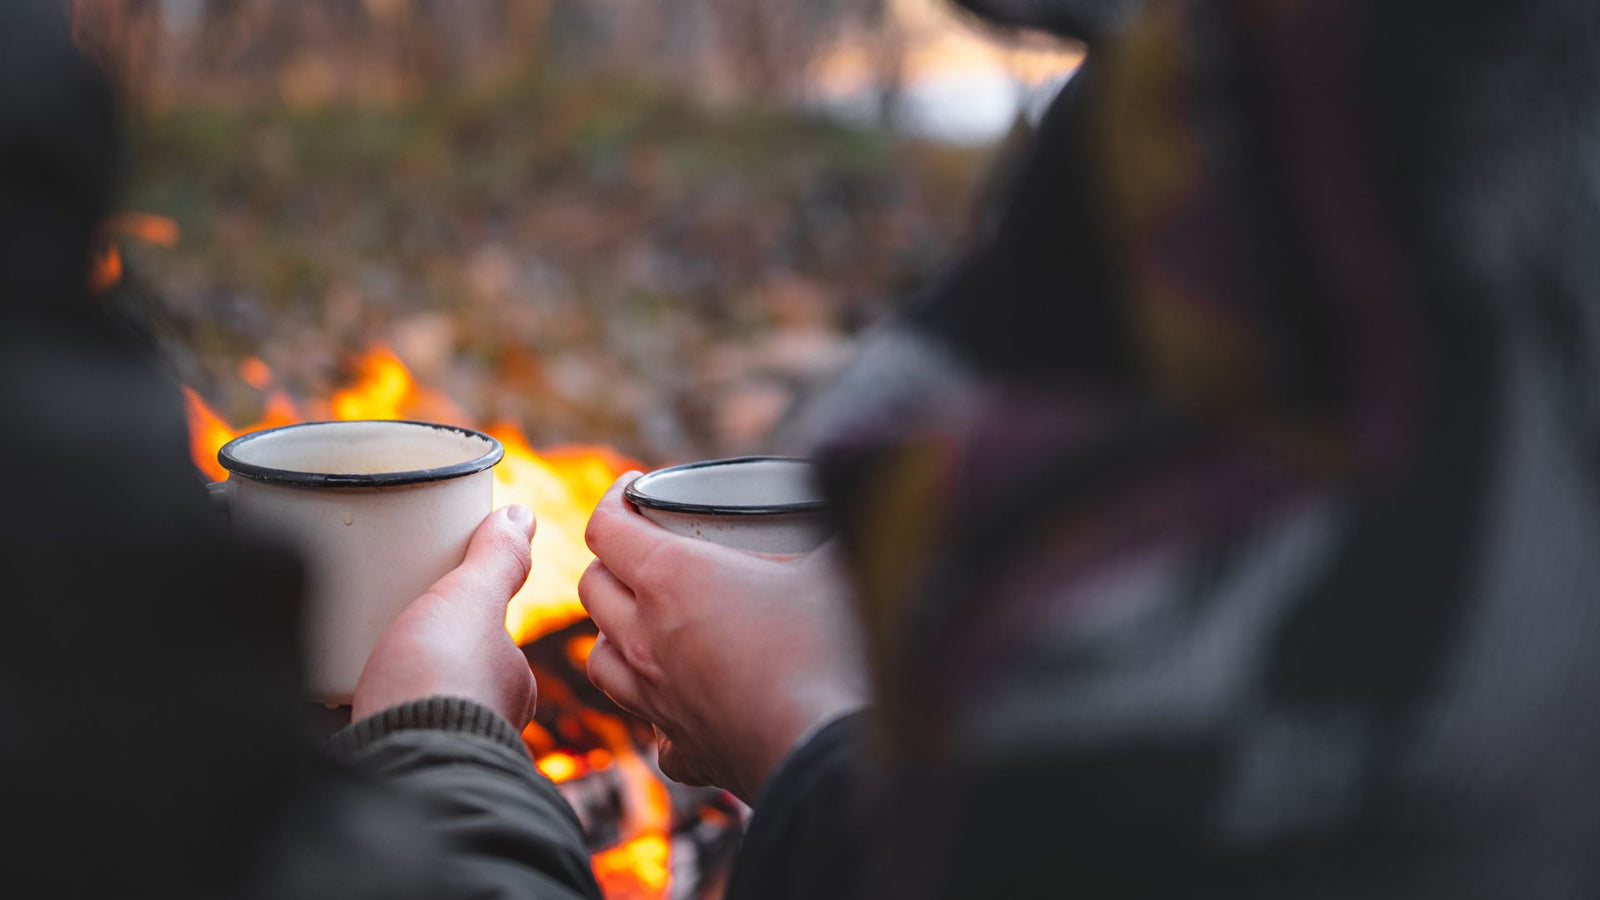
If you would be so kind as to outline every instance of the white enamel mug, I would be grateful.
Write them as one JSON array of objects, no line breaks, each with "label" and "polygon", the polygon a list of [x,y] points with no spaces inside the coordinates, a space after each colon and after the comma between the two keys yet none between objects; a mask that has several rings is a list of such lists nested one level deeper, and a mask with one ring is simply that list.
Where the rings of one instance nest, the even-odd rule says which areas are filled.
[{"label": "white enamel mug", "polygon": [[740,549],[779,554],[801,554],[816,548],[829,537],[827,507],[815,482],[813,466],[805,459],[788,457],[756,456],[694,462],[662,469],[638,477],[623,492],[643,516],[675,533]]},{"label": "white enamel mug", "polygon": [[280,538],[299,551],[308,567],[308,588],[302,636],[308,698],[330,704],[348,704],[367,658],[384,628],[413,600],[463,560],[470,536],[492,509],[492,467],[503,457],[503,446],[492,437],[470,429],[409,421],[345,421],[304,423],[245,434],[224,445],[217,457],[231,477],[211,488],[224,496],[234,528]]}]

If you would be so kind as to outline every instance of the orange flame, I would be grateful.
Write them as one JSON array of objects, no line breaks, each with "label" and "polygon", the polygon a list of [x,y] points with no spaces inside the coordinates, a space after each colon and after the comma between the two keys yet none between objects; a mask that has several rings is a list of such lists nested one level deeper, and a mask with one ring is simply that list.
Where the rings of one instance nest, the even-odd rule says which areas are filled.
[{"label": "orange flame", "polygon": [[107,224],[109,231],[139,240],[145,243],[168,249],[175,247],[179,242],[181,235],[180,227],[173,219],[163,216],[140,212],[124,212],[112,216]]},{"label": "orange flame", "polygon": [[173,248],[181,238],[181,230],[175,221],[167,217],[141,212],[125,212],[111,216],[104,224],[104,243],[91,260],[88,281],[91,291],[100,293],[119,284],[125,271],[121,251],[115,240],[116,236],[126,237],[164,248]]},{"label": "orange flame", "polygon": [[191,455],[195,463],[206,475],[214,480],[224,480],[228,474],[217,460],[217,450],[240,433],[233,429],[201,399],[197,393],[187,386],[182,387],[186,402],[186,412],[189,430]]},{"label": "orange flame", "polygon": [[662,833],[650,833],[627,841],[594,855],[592,862],[594,872],[606,897],[616,900],[637,898],[654,900],[666,896],[670,882],[670,846],[666,835]]},{"label": "orange flame", "polygon": [[593,856],[592,867],[605,895],[612,899],[657,900],[670,896],[670,843],[671,801],[665,785],[655,777],[646,763],[634,751],[624,722],[586,711],[583,720],[589,728],[600,735],[615,752],[613,763],[621,775],[624,841]]},{"label": "orange flame", "polygon": [[120,283],[123,273],[123,265],[120,251],[116,244],[108,244],[96,253],[92,259],[88,282],[91,292],[101,293]]},{"label": "orange flame", "polygon": [[[587,519],[599,497],[619,474],[636,464],[606,447],[565,446],[541,453],[532,448],[520,430],[508,423],[498,423],[487,430],[505,445],[505,458],[494,470],[494,505],[520,503],[536,511],[538,530],[532,546],[533,574],[508,607],[507,628],[519,644],[526,644],[544,634],[586,617],[576,593],[577,580],[593,558],[582,538]],[[404,364],[386,346],[371,349],[360,362],[355,385],[334,393],[328,407],[334,419],[393,419],[411,417],[460,422],[465,416],[443,395],[416,384]],[[194,391],[185,387],[192,459],[208,476],[219,481],[228,475],[215,460],[221,445],[243,433],[304,420],[293,403],[283,391],[270,392],[260,420],[234,429]],[[260,389],[272,384],[271,368],[258,359],[249,359],[241,367],[241,375]]]},{"label": "orange flame", "polygon": [[580,635],[571,639],[565,648],[570,662],[576,670],[586,668],[588,658],[598,640],[595,635]]}]

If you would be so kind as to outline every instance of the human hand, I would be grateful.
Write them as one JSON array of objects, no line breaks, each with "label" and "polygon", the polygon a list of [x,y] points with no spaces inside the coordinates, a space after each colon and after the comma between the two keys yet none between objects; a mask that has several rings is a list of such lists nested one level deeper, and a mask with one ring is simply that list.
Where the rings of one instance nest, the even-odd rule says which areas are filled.
[{"label": "human hand", "polygon": [[597,557],[579,582],[579,597],[602,633],[588,660],[589,679],[619,705],[656,724],[662,771],[677,782],[720,785],[749,804],[782,757],[809,729],[864,704],[867,694],[861,643],[831,548],[798,557],[780,557],[737,550],[672,534],[637,514],[622,496],[623,487],[639,473],[629,473],[611,487],[591,517],[585,538]]},{"label": "human hand", "polygon": [[451,696],[476,701],[498,712],[519,729],[527,724],[536,706],[537,686],[526,659],[505,628],[505,613],[510,599],[525,582],[530,572],[530,542],[536,526],[531,510],[514,504],[491,513],[473,533],[464,561],[406,607],[381,635],[365,665],[354,694],[351,718],[356,721],[398,704],[436,696]]}]

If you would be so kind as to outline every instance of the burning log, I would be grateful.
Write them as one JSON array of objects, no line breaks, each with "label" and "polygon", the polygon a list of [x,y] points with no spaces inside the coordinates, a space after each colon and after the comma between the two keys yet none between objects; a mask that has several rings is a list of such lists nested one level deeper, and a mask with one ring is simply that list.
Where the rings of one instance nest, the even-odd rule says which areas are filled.
[{"label": "burning log", "polygon": [[714,788],[692,788],[667,782],[655,764],[653,734],[649,724],[618,708],[589,683],[583,668],[596,631],[592,622],[584,620],[541,638],[523,648],[540,683],[539,712],[523,734],[541,769],[559,788],[578,814],[592,851],[595,872],[609,898],[698,897],[713,886],[730,864],[742,830],[742,805],[725,792]]}]

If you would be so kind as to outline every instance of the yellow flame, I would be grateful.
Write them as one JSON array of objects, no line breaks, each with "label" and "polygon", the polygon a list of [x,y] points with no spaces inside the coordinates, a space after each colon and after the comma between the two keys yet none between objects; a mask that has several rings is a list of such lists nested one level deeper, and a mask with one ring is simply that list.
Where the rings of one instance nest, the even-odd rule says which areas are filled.
[{"label": "yellow flame", "polygon": [[381,419],[402,419],[402,410],[413,394],[413,382],[404,364],[389,349],[380,347],[375,349],[364,358],[356,384],[335,394],[331,403],[333,417],[340,420]]},{"label": "yellow flame", "polygon": [[564,752],[557,751],[548,754],[540,758],[537,762],[537,769],[553,782],[559,783],[567,781],[585,773],[587,766],[579,758]]},{"label": "yellow flame", "polygon": [[[586,617],[576,593],[577,580],[593,558],[582,538],[589,514],[605,490],[632,462],[605,447],[566,446],[540,452],[533,449],[519,429],[508,423],[497,423],[487,431],[503,443],[507,455],[494,470],[494,506],[519,503],[535,511],[539,526],[532,547],[532,576],[508,607],[507,628],[520,645]],[[395,419],[416,416],[459,420],[458,411],[442,395],[417,385],[403,362],[389,348],[378,346],[369,351],[360,363],[355,384],[332,395],[329,406],[333,419]],[[192,459],[209,477],[219,480],[228,475],[215,460],[218,448],[239,434],[305,420],[287,394],[276,390],[268,395],[260,420],[235,429],[191,389],[185,387]],[[272,382],[271,370],[259,359],[249,359],[241,366],[241,376],[263,388]]]},{"label": "yellow flame", "polygon": [[494,470],[495,505],[519,502],[534,510],[539,524],[532,546],[533,568],[527,583],[512,600],[508,610],[508,626],[519,645],[586,617],[576,593],[577,582],[593,558],[583,539],[588,517],[604,492],[629,463],[610,450],[594,447],[562,447],[540,453],[533,450],[519,430],[500,422],[486,430],[504,444],[506,456]]},{"label": "yellow flame", "polygon": [[650,833],[624,842],[614,847],[596,854],[592,858],[593,869],[605,895],[610,900],[658,900],[666,896],[670,880],[670,848],[666,834]]}]

